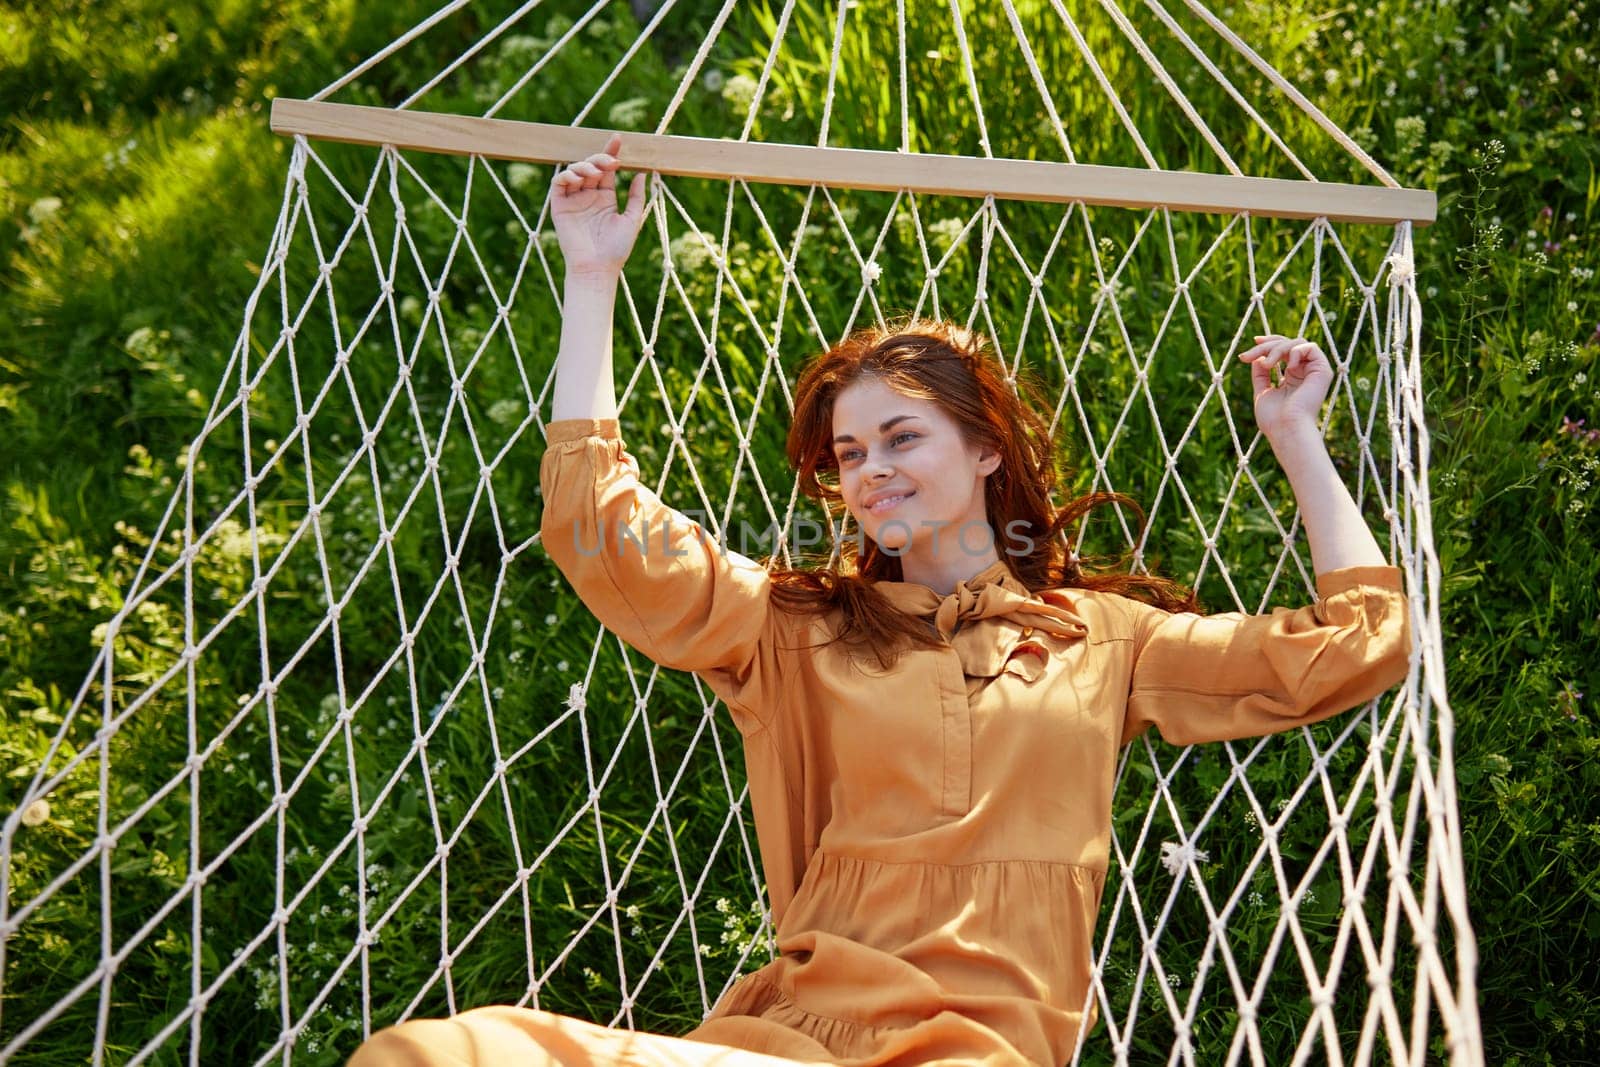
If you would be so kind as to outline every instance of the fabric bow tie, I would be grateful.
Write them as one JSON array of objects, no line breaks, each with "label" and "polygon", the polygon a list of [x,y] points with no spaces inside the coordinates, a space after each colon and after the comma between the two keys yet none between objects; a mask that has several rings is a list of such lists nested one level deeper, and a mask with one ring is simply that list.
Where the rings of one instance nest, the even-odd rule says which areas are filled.
[{"label": "fabric bow tie", "polygon": [[[912,582],[880,581],[876,587],[897,609],[916,616],[932,615],[936,630],[949,641],[961,659],[967,676],[991,678],[1004,671],[1008,661],[1030,643],[1040,654],[1019,657],[1020,673],[1030,680],[1042,672],[1047,652],[1039,645],[1026,642],[1036,628],[1068,641],[1086,636],[1087,627],[1065,601],[1036,596],[1010,574],[1003,561],[958,584],[953,592],[942,597],[927,586]],[[1016,631],[1009,639],[988,629],[962,624],[986,618],[1001,618],[1014,626]]]}]

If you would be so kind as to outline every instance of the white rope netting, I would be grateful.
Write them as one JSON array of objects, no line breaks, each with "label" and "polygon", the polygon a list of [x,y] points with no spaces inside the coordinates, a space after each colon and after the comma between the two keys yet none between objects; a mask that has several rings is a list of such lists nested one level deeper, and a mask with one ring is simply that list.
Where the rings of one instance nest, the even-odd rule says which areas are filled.
[{"label": "white rope netting", "polygon": [[[774,950],[736,732],[699,678],[658,668],[596,625],[537,547],[537,472],[560,319],[561,277],[547,215],[550,167],[317,144],[295,138],[279,217],[230,358],[159,523],[127,537],[145,555],[97,640],[98,656],[3,828],[0,1061],[338,1062],[378,1026],[490,1003],[521,1003],[630,1027],[682,1032]],[[1081,551],[1124,551],[1196,586],[1210,609],[1260,611],[1315,595],[1292,495],[1255,429],[1237,353],[1266,331],[1317,339],[1337,370],[1323,432],[1360,505],[1406,577],[1415,645],[1407,680],[1363,709],[1288,735],[1181,750],[1145,735],[1124,751],[1092,989],[1101,1018],[1073,1062],[1480,1062],[1441,649],[1412,228],[1057,204],[652,176],[646,227],[620,290],[615,346],[624,437],[657,494],[716,532],[839,525],[799,498],[781,449],[796,368],[811,353],[898,310],[956,319],[987,334],[1012,374],[1032,372],[1050,389],[1055,436],[1090,488],[1131,493],[1151,515],[1143,537],[1129,514],[1084,531]],[[512,34],[538,0],[513,10],[400,105],[409,107],[480,62],[516,73],[470,91],[490,116],[559,77],[557,57],[607,6],[580,7],[540,37]],[[1160,166],[1096,56],[1116,34],[1133,49],[1231,174],[1240,166],[1125,13],[1105,0],[1098,30],[1055,0],[1023,14],[1054,17],[1143,161]],[[770,33],[737,139],[750,140],[797,9],[740,23],[732,3],[708,11],[656,130],[664,133],[736,26]],[[816,144],[827,145],[849,21],[874,7],[897,36],[901,148],[912,145],[905,8],[848,3],[833,9]],[[1308,180],[1316,178],[1196,42],[1200,25],[1262,62],[1195,0],[1188,30],[1154,0],[1152,15]],[[82,840],[20,863],[26,808],[74,796]],[[581,126],[676,6],[670,1],[618,43],[622,53],[569,122]],[[1017,7],[1002,10],[1065,159],[1077,159]],[[992,154],[962,7],[948,7],[982,156]],[[330,86],[321,97],[350,86],[468,5],[453,3]],[[1317,111],[1317,122],[1387,186],[1395,182]],[[1301,94],[1267,67],[1268,82],[1314,112]]]}]

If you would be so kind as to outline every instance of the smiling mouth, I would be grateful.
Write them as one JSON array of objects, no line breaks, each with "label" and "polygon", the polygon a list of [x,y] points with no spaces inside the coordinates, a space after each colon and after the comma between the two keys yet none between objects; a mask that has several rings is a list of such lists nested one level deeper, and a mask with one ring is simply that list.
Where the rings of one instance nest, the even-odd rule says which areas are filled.
[{"label": "smiling mouth", "polygon": [[871,514],[880,514],[892,509],[916,494],[912,492],[883,500],[874,504],[867,509]]}]

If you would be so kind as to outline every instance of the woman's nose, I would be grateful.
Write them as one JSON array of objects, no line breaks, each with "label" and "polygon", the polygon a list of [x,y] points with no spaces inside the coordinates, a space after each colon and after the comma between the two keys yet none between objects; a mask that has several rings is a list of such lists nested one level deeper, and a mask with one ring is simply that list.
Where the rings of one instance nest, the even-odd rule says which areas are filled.
[{"label": "woman's nose", "polygon": [[870,455],[863,461],[864,475],[870,481],[879,481],[890,476],[893,471],[892,465],[888,462],[886,457],[881,454]]}]

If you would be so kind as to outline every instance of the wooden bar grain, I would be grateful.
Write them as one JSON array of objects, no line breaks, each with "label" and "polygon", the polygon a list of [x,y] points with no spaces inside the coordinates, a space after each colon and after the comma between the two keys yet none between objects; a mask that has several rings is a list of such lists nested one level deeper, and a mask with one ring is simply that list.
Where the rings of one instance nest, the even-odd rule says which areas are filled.
[{"label": "wooden bar grain", "polygon": [[[1436,219],[1436,194],[1430,190],[1042,161],[981,158],[753,142],[624,131],[624,170],[713,179],[892,191],[903,189],[925,194],[1103,205],[1304,219],[1324,216],[1333,221],[1430,224]],[[507,160],[566,164],[603,150],[614,130],[279,98],[272,102],[271,127],[275,133],[330,141]]]}]

